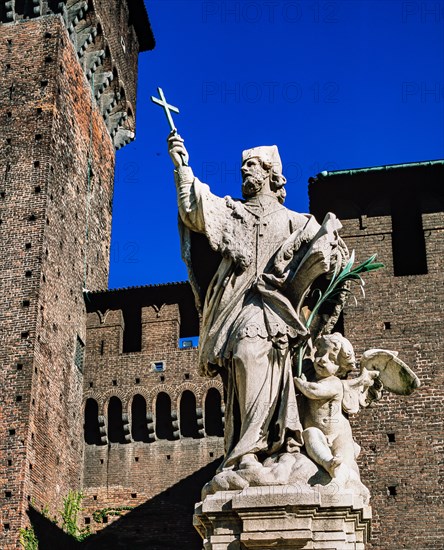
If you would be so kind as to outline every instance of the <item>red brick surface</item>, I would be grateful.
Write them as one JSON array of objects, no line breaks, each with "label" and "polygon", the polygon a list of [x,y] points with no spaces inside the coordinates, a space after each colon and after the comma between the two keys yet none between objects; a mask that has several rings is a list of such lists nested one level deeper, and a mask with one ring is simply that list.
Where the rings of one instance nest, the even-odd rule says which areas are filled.
[{"label": "red brick surface", "polygon": [[[1,359],[1,401],[3,405],[0,444],[1,481],[0,502],[2,513],[1,548],[17,548],[17,529],[27,523],[26,508],[30,502],[40,510],[47,505],[52,515],[61,508],[61,498],[71,489],[80,488],[82,449],[81,431],[83,420],[79,407],[82,397],[82,375],[73,363],[77,335],[85,342],[86,334],[83,287],[104,288],[108,277],[111,204],[114,169],[114,150],[103,120],[96,106],[91,107],[91,92],[60,17],[49,16],[17,24],[0,25],[0,58],[8,67],[0,91],[0,114],[2,133],[8,144],[0,149],[0,206],[1,218],[0,263],[2,287],[0,295]],[[90,158],[93,174],[88,183],[88,162]]]},{"label": "red brick surface", "polygon": [[[346,221],[343,235],[349,247],[357,250],[359,261],[363,261],[374,252],[385,265],[385,269],[366,276],[366,299],[358,298],[358,307],[348,307],[345,317],[345,333],[353,342],[358,353],[373,347],[398,350],[400,358],[414,369],[421,381],[421,387],[408,398],[387,394],[371,408],[353,417],[352,422],[355,436],[362,449],[360,464],[362,480],[370,487],[374,515],[372,543],[369,547],[379,550],[405,548],[438,549],[444,547],[444,510],[441,486],[443,458],[444,377],[441,363],[444,357],[443,272],[444,228],[444,213],[423,215],[423,222],[426,238],[428,273],[423,275],[394,277],[391,247],[391,230],[390,219],[386,217],[367,218],[367,229],[360,230],[356,219]],[[389,496],[389,487],[396,487],[396,496]],[[389,442],[387,434],[394,434],[395,442]],[[390,328],[386,329],[384,323],[390,323]]]},{"label": "red brick surface", "polygon": [[[223,439],[219,436],[195,438],[181,436],[180,402],[184,391],[191,391],[196,399],[196,407],[205,410],[205,396],[211,387],[222,393],[221,381],[201,378],[196,372],[197,349],[178,349],[180,319],[177,304],[160,307],[145,306],[141,308],[142,352],[121,353],[123,319],[120,311],[109,311],[104,315],[93,313],[88,314],[87,352],[84,385],[84,400],[91,398],[98,402],[99,414],[108,420],[108,403],[112,396],[118,397],[122,401],[123,414],[127,414],[131,425],[131,404],[135,395],[142,395],[146,400],[148,412],[153,413],[155,427],[156,400],[159,393],[164,392],[170,396],[172,414],[177,420],[178,439],[171,441],[160,439],[149,442],[130,441],[124,444],[114,443],[107,445],[85,445],[83,487],[86,497],[84,514],[93,531],[105,527],[93,520],[93,511],[124,506],[141,506],[140,514],[129,513],[126,519],[125,529],[132,529],[137,540],[136,525],[142,515],[150,529],[144,532],[145,542],[155,545],[157,540],[162,540],[161,547],[176,548],[179,540],[188,548],[199,548],[200,543],[193,530],[191,521],[194,504],[205,481],[211,478],[200,477],[192,487],[193,493],[181,488],[181,483],[212,463],[223,455]],[[165,367],[164,372],[154,372],[152,364],[163,360]],[[148,513],[151,503],[158,503],[156,509],[159,514],[155,520]],[[116,523],[114,527],[119,537],[125,535]],[[173,519],[175,505],[183,511]],[[109,523],[120,517],[109,514]],[[172,523],[177,525],[173,533],[168,526]]]},{"label": "red brick surface", "polygon": [[[384,269],[365,275],[365,299],[357,293],[358,306],[347,306],[344,317],[344,333],[352,342],[358,355],[368,348],[382,348],[398,351],[400,357],[417,373],[422,385],[408,398],[385,393],[382,400],[351,418],[354,435],[362,449],[359,461],[362,479],[372,494],[373,532],[369,548],[377,550],[428,549],[438,550],[444,548],[444,502],[442,491],[444,430],[443,425],[444,401],[443,382],[444,337],[443,264],[444,236],[443,190],[444,162],[396,167],[374,172],[320,178],[310,185],[311,208],[320,217],[329,208],[341,216],[344,227],[342,234],[350,249],[356,249],[358,263],[375,253],[385,265]],[[425,245],[427,266],[425,274],[395,276],[392,242],[396,228],[390,213],[399,207],[400,200],[407,225],[406,231],[411,231],[412,215],[422,214],[422,227],[415,225]],[[417,269],[417,259],[408,236],[402,233],[394,236],[399,236],[412,273]]]}]

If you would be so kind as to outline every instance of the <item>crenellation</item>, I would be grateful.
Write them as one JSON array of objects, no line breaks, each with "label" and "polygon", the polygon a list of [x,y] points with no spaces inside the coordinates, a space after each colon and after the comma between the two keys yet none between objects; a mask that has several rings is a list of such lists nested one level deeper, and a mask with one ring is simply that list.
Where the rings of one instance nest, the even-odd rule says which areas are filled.
[{"label": "crenellation", "polygon": [[95,358],[110,355],[120,355],[123,350],[123,344],[124,322],[123,315],[121,310],[113,311],[109,310],[102,314],[100,312],[88,313],[87,327],[88,337],[86,344],[86,353],[88,357]]},{"label": "crenellation", "polygon": [[170,350],[178,347],[180,330],[180,317],[178,305],[174,304],[170,305],[164,304],[159,307],[155,305],[141,308],[142,327],[142,352],[147,352],[165,349]]}]

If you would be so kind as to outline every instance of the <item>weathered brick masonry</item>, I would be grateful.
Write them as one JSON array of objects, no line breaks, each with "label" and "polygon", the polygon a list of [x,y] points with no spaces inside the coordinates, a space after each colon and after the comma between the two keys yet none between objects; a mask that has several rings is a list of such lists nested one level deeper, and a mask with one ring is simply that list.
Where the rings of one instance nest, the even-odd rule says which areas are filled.
[{"label": "weathered brick masonry", "polygon": [[[0,424],[0,501],[1,517],[0,548],[18,548],[18,529],[28,523],[26,510],[30,504],[40,510],[47,507],[52,515],[61,508],[61,500],[69,490],[81,488],[83,447],[82,436],[83,349],[86,338],[86,313],[83,290],[101,288],[107,285],[114,168],[114,151],[132,138],[138,51],[139,47],[133,26],[129,25],[127,4],[115,1],[104,11],[103,24],[92,2],[0,3],[0,59],[1,63],[0,110],[1,137],[0,158],[0,332],[0,401],[2,405]],[[132,54],[122,58],[117,38],[106,40],[116,30],[132,43]],[[126,90],[122,79],[129,84]]]},{"label": "weathered brick masonry", "polygon": [[[217,460],[223,455],[222,420],[222,386],[219,380],[201,378],[196,371],[197,349],[178,348],[179,336],[189,336],[197,333],[198,323],[190,287],[182,283],[90,294],[88,302],[88,322],[84,396],[86,407],[92,414],[86,416],[83,490],[85,495],[83,521],[94,531],[105,526],[94,521],[98,511],[103,510],[107,523],[115,523],[107,528],[95,544],[118,544],[130,548],[139,543],[151,548],[200,548],[199,537],[192,527],[192,512],[202,486],[214,473]],[[128,513],[123,520],[118,520],[122,507],[139,507]],[[138,338],[124,342],[125,330],[138,334]]]},{"label": "weathered brick masonry", "polygon": [[444,455],[444,372],[443,368],[444,350],[444,260],[444,203],[443,199],[444,161],[348,172],[339,172],[319,177],[310,184],[310,210],[320,219],[327,210],[335,212],[342,220],[344,228],[342,233],[350,249],[355,249],[358,261],[363,261],[376,252],[386,268],[366,275],[366,297],[357,296],[358,305],[347,307],[344,317],[344,331],[359,353],[373,347],[397,350],[404,361],[414,369],[421,381],[421,387],[408,397],[385,395],[381,401],[351,419],[355,436],[362,449],[360,460],[361,475],[371,492],[374,517],[372,543],[369,547],[380,550],[417,549],[444,549],[444,502],[442,490]]}]

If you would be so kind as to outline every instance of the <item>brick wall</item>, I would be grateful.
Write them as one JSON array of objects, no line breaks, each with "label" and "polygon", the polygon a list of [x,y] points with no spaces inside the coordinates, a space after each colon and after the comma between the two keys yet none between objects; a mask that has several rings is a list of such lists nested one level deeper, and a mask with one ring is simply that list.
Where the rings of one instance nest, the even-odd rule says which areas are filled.
[{"label": "brick wall", "polygon": [[[114,521],[112,533],[122,541],[128,538],[128,547],[142,541],[151,548],[200,548],[199,538],[192,527],[193,508],[203,484],[211,478],[223,452],[223,437],[205,435],[208,424],[205,413],[205,400],[210,388],[216,389],[221,397],[222,390],[221,381],[201,378],[196,371],[197,349],[178,349],[180,320],[178,304],[166,304],[162,306],[142,306],[140,315],[141,331],[141,352],[122,353],[123,317],[121,310],[88,313],[87,350],[84,384],[84,400],[93,399],[97,404],[105,443],[85,444],[83,487],[86,498],[84,502],[83,523],[95,531],[107,527],[102,537],[110,536],[108,525]],[[125,443],[109,442],[110,400],[117,397],[122,404],[123,423],[127,426]],[[145,399],[148,417],[145,423],[150,429],[149,439],[137,442],[133,431],[132,404],[135,396],[141,396]],[[167,394],[171,401],[171,409],[161,419],[162,410],[155,411],[160,394]],[[184,436],[185,416],[189,413],[197,431],[190,437]],[[195,399],[193,410],[180,408],[184,392],[190,392]],[[157,428],[157,419],[170,425],[169,439],[165,439]],[[106,515],[107,523],[96,523],[93,513],[111,507]],[[123,506],[136,507],[130,513],[118,509]],[[164,370],[156,371],[154,365],[163,362]],[[127,514],[124,519],[114,513],[120,514]]]},{"label": "brick wall", "polygon": [[[382,348],[399,351],[399,356],[417,373],[422,386],[407,398],[386,393],[382,400],[351,418],[354,435],[362,449],[359,461],[363,482],[369,487],[374,518],[371,549],[439,549],[444,547],[444,510],[442,493],[443,459],[444,376],[442,366],[444,355],[443,275],[444,215],[439,197],[442,193],[443,165],[430,167],[425,164],[418,167],[399,167],[385,173],[336,177],[311,183],[311,208],[321,218],[325,209],[332,208],[342,219],[344,227],[342,234],[349,248],[356,250],[358,263],[376,253],[386,268],[366,275],[365,299],[357,292],[358,305],[346,307],[344,318],[344,334],[351,340],[358,354],[369,348]],[[422,227],[417,228],[424,242],[427,262],[426,274],[395,276],[395,265],[401,258],[394,258],[392,242],[396,228],[391,215],[404,194],[413,197],[403,210],[407,220],[412,206],[422,213]],[[416,253],[410,247],[410,235],[401,234],[402,245],[412,272],[418,269]]]},{"label": "brick wall", "polygon": [[[387,395],[370,409],[362,412],[352,420],[355,437],[363,449],[360,463],[362,479],[371,490],[374,515],[372,544],[369,548],[442,548],[444,541],[442,530],[444,515],[442,492],[439,482],[442,478],[444,397],[443,387],[444,379],[441,363],[444,356],[444,327],[442,293],[443,283],[444,215],[423,215],[427,249],[428,273],[423,275],[394,277],[391,247],[390,218],[368,219],[367,229],[360,232],[355,221],[345,223],[344,237],[350,248],[357,249],[361,261],[376,252],[385,265],[385,269],[366,277],[366,299],[358,298],[359,306],[347,308],[344,325],[345,333],[352,341],[359,352],[374,347],[397,350],[404,361],[414,369],[421,381],[421,387],[409,397]],[[396,546],[388,546],[388,541],[396,541]]]},{"label": "brick wall", "polygon": [[[85,312],[83,288],[102,288],[107,284],[114,161],[114,149],[101,114],[91,102],[91,91],[60,16],[47,16],[38,19],[0,26],[0,58],[7,68],[0,92],[0,117],[6,141],[0,152],[1,187],[0,192],[1,231],[0,262],[2,286],[0,295],[2,424],[0,443],[0,461],[3,474],[0,492],[2,548],[17,548],[17,529],[28,521],[25,511],[30,503],[38,509],[48,506],[52,515],[60,509],[62,497],[71,489],[80,488],[82,455],[81,430],[83,421],[79,408],[82,398],[82,374],[73,361],[77,340],[85,341]],[[93,170],[88,178],[88,162]]]}]

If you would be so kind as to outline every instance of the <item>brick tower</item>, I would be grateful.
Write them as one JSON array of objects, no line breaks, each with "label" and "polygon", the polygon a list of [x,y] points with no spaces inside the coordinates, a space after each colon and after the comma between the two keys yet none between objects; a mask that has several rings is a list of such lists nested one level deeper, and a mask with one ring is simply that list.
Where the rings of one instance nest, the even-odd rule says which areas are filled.
[{"label": "brick tower", "polygon": [[366,298],[358,297],[358,307],[350,306],[344,311],[343,326],[345,336],[350,338],[358,354],[369,348],[383,348],[399,351],[401,358],[414,369],[421,381],[421,387],[407,398],[388,394],[372,407],[351,418],[355,437],[362,448],[360,460],[361,477],[370,490],[374,520],[371,549],[443,549],[444,540],[442,526],[444,521],[442,484],[443,466],[444,370],[442,366],[444,355],[443,275],[444,225],[444,161],[425,162],[323,173],[310,182],[310,209],[320,220],[327,211],[334,211],[344,224],[342,235],[350,249],[356,249],[357,261],[363,261],[375,252],[386,268],[366,276]]},{"label": "brick tower", "polygon": [[154,44],[143,0],[0,0],[0,56],[1,72],[0,105],[1,144],[0,151],[0,435],[0,501],[1,505],[0,548],[18,548],[18,530],[27,524],[27,510],[30,505],[40,510],[47,507],[52,516],[61,506],[61,501],[70,489],[80,489],[82,473],[82,416],[83,359],[86,325],[84,289],[92,290],[107,287],[115,151],[133,139],[136,94],[138,53],[152,48]]}]

